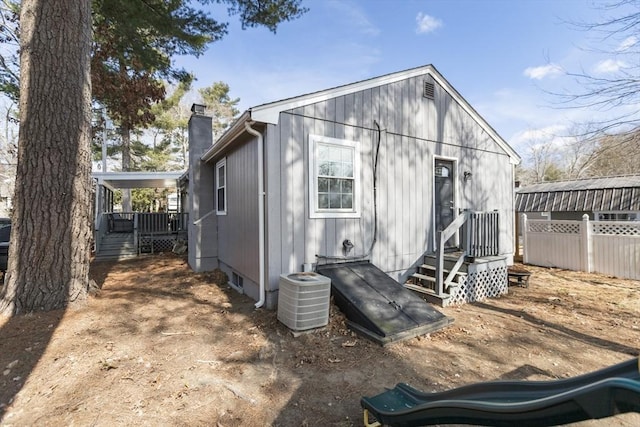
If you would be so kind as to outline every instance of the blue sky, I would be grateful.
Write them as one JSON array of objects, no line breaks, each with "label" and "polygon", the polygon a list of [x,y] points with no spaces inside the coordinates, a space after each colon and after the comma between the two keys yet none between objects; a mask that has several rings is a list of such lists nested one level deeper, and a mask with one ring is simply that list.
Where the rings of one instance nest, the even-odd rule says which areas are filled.
[{"label": "blue sky", "polygon": [[[229,35],[212,45],[201,58],[183,58],[177,63],[197,75],[196,86],[207,86],[217,80],[230,84],[232,97],[239,97],[241,110],[260,104],[374,77],[431,63],[524,158],[530,145],[556,138],[570,131],[572,124],[610,113],[585,109],[560,109],[554,105],[559,101],[547,92],[577,91],[573,82],[564,72],[583,72],[605,77],[625,63],[593,48],[615,51],[625,40],[610,39],[603,41],[601,35],[579,30],[569,22],[598,22],[613,14],[602,9],[604,3],[591,0],[422,0],[307,0],[302,3],[311,10],[300,19],[282,24],[275,35],[262,28],[242,30],[236,20],[230,18]],[[226,19],[225,9],[218,6],[212,10],[215,18]]]}]

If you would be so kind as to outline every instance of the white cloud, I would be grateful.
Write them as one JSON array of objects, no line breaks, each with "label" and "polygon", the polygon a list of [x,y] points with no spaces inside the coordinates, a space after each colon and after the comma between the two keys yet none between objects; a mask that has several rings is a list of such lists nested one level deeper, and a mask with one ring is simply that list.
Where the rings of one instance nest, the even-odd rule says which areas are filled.
[{"label": "white cloud", "polygon": [[638,37],[634,36],[630,36],[621,42],[617,49],[615,49],[619,52],[622,52],[627,50],[636,45],[639,41]]},{"label": "white cloud", "polygon": [[550,142],[556,146],[561,146],[565,144],[567,128],[567,126],[562,124],[553,124],[538,128],[532,128],[522,131],[516,133],[512,139],[511,143],[518,146],[529,145],[536,146],[540,144],[545,144]]},{"label": "white cloud", "polygon": [[442,21],[429,15],[419,12],[416,18],[417,26],[416,33],[420,34],[425,33],[429,33],[434,31],[443,25]]},{"label": "white cloud", "polygon": [[620,60],[609,59],[598,62],[594,68],[594,73],[599,74],[609,74],[618,72],[620,69],[628,67],[628,64]]},{"label": "white cloud", "polygon": [[530,67],[524,70],[524,75],[532,79],[541,80],[548,77],[555,77],[560,75],[563,73],[563,69],[559,65],[551,63],[543,66],[534,67]]},{"label": "white cloud", "polygon": [[349,2],[341,1],[333,1],[328,3],[329,6],[336,10],[336,15],[349,21],[351,27],[358,29],[361,33],[366,35],[375,36],[380,33],[380,29],[371,22],[365,12],[360,8]]}]

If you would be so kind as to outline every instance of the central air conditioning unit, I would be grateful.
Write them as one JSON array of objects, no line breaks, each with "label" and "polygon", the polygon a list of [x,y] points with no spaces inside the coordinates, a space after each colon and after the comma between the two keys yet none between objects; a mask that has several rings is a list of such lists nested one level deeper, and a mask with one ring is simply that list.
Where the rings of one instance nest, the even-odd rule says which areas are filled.
[{"label": "central air conditioning unit", "polygon": [[277,316],[278,320],[294,331],[299,331],[322,327],[328,324],[331,286],[330,278],[311,272],[301,272],[303,273],[282,274],[280,277],[278,299],[278,309]]}]

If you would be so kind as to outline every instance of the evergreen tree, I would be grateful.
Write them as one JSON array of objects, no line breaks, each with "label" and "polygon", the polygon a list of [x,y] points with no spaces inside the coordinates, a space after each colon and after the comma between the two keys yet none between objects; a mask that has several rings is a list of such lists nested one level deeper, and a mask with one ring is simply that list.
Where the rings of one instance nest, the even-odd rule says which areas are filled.
[{"label": "evergreen tree", "polygon": [[199,93],[202,98],[202,102],[206,107],[207,112],[212,116],[213,138],[215,140],[228,128],[239,113],[237,106],[240,100],[239,98],[231,99],[229,93],[230,87],[225,83],[220,81],[212,84],[211,86],[199,89]]},{"label": "evergreen tree", "polygon": [[[226,33],[226,24],[217,22],[185,0],[93,0],[93,13],[91,0],[22,0],[19,27],[20,45],[20,123],[15,207],[6,281],[0,295],[0,312],[10,314],[61,308],[74,301],[82,300],[87,296],[91,230],[90,224],[91,200],[91,82],[95,83],[95,97],[119,123],[124,135],[153,121],[149,106],[165,97],[162,77],[172,81],[184,81],[188,73],[173,67],[172,57],[176,55],[199,55],[210,42],[217,40]],[[274,31],[279,23],[300,16],[305,10],[299,6],[300,0],[218,0],[227,4],[232,15],[238,15],[244,27],[263,25]],[[133,105],[125,105],[109,88],[115,91],[125,87]]]}]

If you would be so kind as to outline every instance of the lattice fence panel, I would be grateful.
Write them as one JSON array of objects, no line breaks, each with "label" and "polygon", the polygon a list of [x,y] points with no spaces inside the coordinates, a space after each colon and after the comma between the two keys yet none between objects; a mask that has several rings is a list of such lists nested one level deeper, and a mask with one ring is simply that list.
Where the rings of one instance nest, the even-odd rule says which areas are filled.
[{"label": "lattice fence panel", "polygon": [[152,253],[171,252],[173,248],[175,242],[175,238],[153,238],[149,236],[140,236],[140,251],[143,253]]},{"label": "lattice fence panel", "polygon": [[467,274],[466,280],[461,280],[459,286],[453,290],[452,295],[446,305],[456,305],[478,301],[481,301],[487,298],[497,297],[508,292],[508,286],[507,265],[501,265],[491,268]]},{"label": "lattice fence panel", "polygon": [[551,222],[542,220],[543,221],[536,221],[532,220],[527,222],[527,232],[544,233],[575,234],[580,234],[580,222],[572,221],[573,222],[555,221]]},{"label": "lattice fence panel", "polygon": [[[573,221],[575,229],[582,231],[574,233],[563,233],[562,229],[571,222],[563,221],[547,221],[533,220],[527,222],[524,253],[526,262],[535,265],[599,273],[634,280],[640,279],[640,223],[628,221]],[[590,233],[581,232],[588,226]]]},{"label": "lattice fence panel", "polygon": [[594,234],[612,235],[635,236],[640,236],[640,222],[617,222],[599,221],[597,222],[592,222],[593,230],[592,228]]}]

